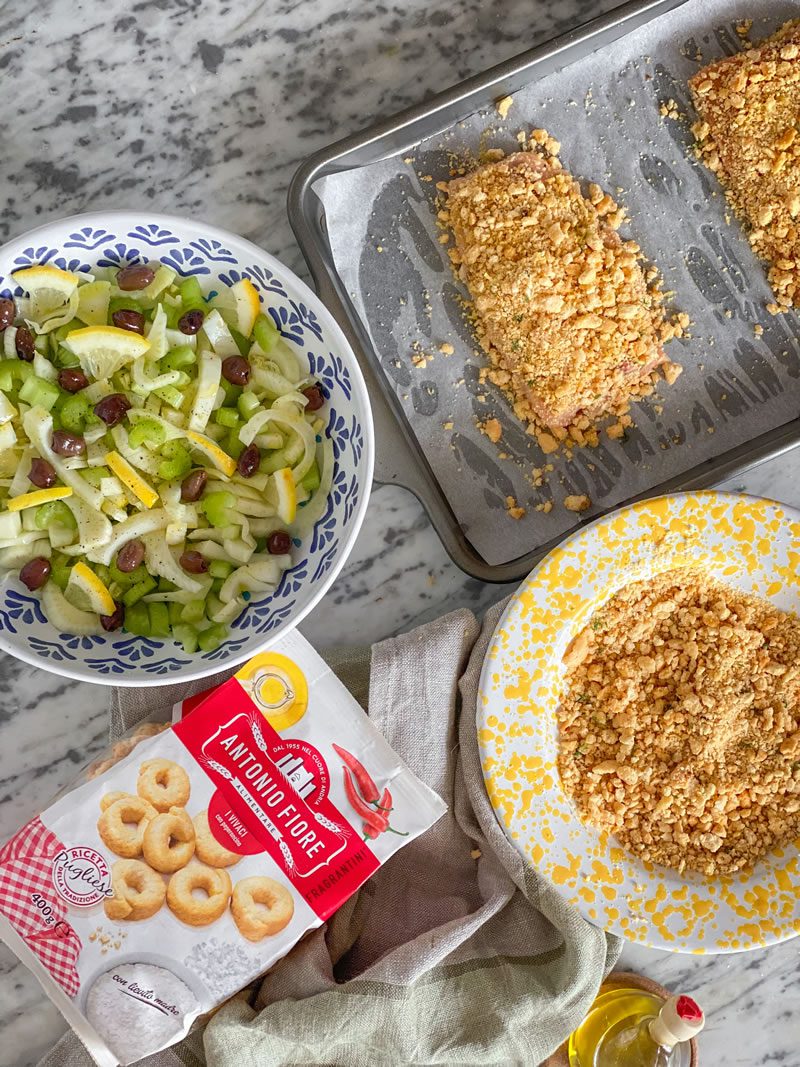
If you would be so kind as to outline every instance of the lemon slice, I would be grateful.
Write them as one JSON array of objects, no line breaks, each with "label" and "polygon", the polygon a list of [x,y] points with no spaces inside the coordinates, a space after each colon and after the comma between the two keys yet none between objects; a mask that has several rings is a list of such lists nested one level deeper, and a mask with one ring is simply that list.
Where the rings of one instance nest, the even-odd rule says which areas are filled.
[{"label": "lemon slice", "polygon": [[112,326],[94,325],[68,333],[63,343],[79,360],[83,372],[98,380],[108,379],[122,367],[129,364],[149,350],[150,342],[139,334]]},{"label": "lemon slice", "polygon": [[38,265],[23,269],[12,274],[13,281],[27,292],[30,300],[30,318],[38,323],[51,314],[61,309],[69,303],[78,286],[78,275],[51,265]]},{"label": "lemon slice", "polygon": [[236,462],[212,440],[201,433],[187,430],[186,437],[191,443],[193,447],[199,450],[219,470],[230,477],[236,472]]},{"label": "lemon slice", "polygon": [[108,589],[102,581],[84,562],[79,560],[72,568],[65,592],[66,599],[77,608],[95,612],[101,615],[112,615],[116,609],[115,603]]},{"label": "lemon slice", "polygon": [[130,463],[116,451],[111,451],[105,455],[105,463],[128,489],[148,508],[152,508],[159,498],[154,489],[141,477]]},{"label": "lemon slice", "polygon": [[108,281],[98,280],[81,286],[78,290],[78,302],[76,312],[76,317],[89,326],[94,325],[105,325],[107,321],[111,287]]},{"label": "lemon slice", "polygon": [[296,516],[297,508],[297,497],[293,474],[291,468],[283,468],[274,473],[274,482],[277,498],[277,512],[279,517],[283,522],[288,524],[293,522]]},{"label": "lemon slice", "polygon": [[46,489],[42,489],[12,498],[8,501],[7,506],[8,511],[14,512],[53,501],[65,499],[73,495],[72,487],[66,486],[59,486]]},{"label": "lemon slice", "polygon": [[255,320],[260,311],[260,300],[258,292],[252,282],[246,278],[242,278],[231,287],[230,292],[234,300],[237,325],[237,330],[245,337],[249,337],[252,331]]}]

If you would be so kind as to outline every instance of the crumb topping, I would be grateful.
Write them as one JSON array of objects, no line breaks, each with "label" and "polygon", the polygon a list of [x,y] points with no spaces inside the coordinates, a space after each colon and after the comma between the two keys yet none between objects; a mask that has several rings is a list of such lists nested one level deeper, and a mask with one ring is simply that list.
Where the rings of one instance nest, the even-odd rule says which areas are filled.
[{"label": "crumb topping", "polygon": [[611,833],[643,859],[681,870],[688,868],[711,876],[750,867],[766,852],[800,835],[800,620],[761,599],[736,590],[693,569],[677,569],[624,587],[594,614],[587,627],[573,640],[564,658],[567,674],[559,713],[560,739],[559,772],[583,820]]},{"label": "crumb topping", "polygon": [[790,22],[758,46],[710,65],[696,74],[689,82],[699,119],[692,128],[698,143],[698,152],[707,167],[717,175],[737,216],[749,227],[749,240],[756,254],[769,263],[769,280],[781,308],[800,304],[800,140],[797,125],[800,108],[800,20]]},{"label": "crumb topping", "polygon": [[623,210],[596,184],[589,185],[587,197],[553,154],[560,147],[544,130],[536,130],[530,138],[534,151],[518,152],[446,184],[447,201],[439,220],[451,227],[456,241],[449,254],[472,296],[478,337],[493,363],[487,377],[510,394],[517,416],[535,425],[542,449],[553,452],[567,436],[576,444],[598,443],[591,420],[639,395],[652,393],[651,373],[666,360],[661,343],[681,329],[665,321],[660,291],[646,281],[638,244],[621,240],[616,231],[623,221]]}]

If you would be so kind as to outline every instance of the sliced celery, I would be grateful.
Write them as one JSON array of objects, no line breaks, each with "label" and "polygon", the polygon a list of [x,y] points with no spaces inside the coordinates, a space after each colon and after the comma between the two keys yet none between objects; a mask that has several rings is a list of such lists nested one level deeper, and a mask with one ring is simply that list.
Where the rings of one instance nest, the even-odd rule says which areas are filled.
[{"label": "sliced celery", "polygon": [[169,611],[166,603],[155,602],[148,604],[149,618],[152,637],[169,637],[170,631]]},{"label": "sliced celery", "polygon": [[183,605],[174,601],[169,603],[168,607],[170,627],[174,628],[177,625],[181,624],[182,618]]},{"label": "sliced celery", "polygon": [[59,388],[55,384],[31,374],[23,383],[19,391],[19,399],[33,406],[39,405],[49,411],[59,398]]},{"label": "sliced celery", "polygon": [[278,330],[270,316],[263,314],[259,314],[256,319],[253,328],[253,336],[264,353],[269,353],[280,338],[280,334]]},{"label": "sliced celery", "polygon": [[209,565],[208,572],[213,579],[226,579],[234,569],[234,565],[224,560],[212,560]]},{"label": "sliced celery", "polygon": [[317,462],[315,460],[304,477],[301,480],[300,484],[307,490],[311,492],[319,488],[321,479],[320,471]]},{"label": "sliced celery", "polygon": [[235,520],[235,515],[231,514],[231,510],[236,504],[235,494],[225,491],[206,493],[199,506],[205,514],[210,524],[216,527],[223,527],[231,525]]},{"label": "sliced celery", "polygon": [[248,420],[261,409],[261,404],[253,392],[249,391],[245,391],[239,396],[237,404],[239,412],[244,419]]},{"label": "sliced celery", "polygon": [[159,362],[159,366],[162,373],[173,371],[181,371],[193,365],[197,360],[196,352],[189,345],[180,345],[170,350]]},{"label": "sliced celery", "polygon": [[75,433],[82,433],[85,428],[87,418],[91,410],[90,404],[82,392],[78,392],[66,399],[60,408],[59,413],[62,425],[65,429]]},{"label": "sliced celery", "polygon": [[146,595],[151,592],[156,588],[156,581],[148,574],[146,578],[132,586],[123,594],[123,603],[128,607],[135,605]]},{"label": "sliced celery", "polygon": [[126,607],[124,625],[126,630],[130,633],[139,636],[151,636],[150,618],[147,606],[146,604],[135,602],[128,605],[126,601]]},{"label": "sliced celery", "polygon": [[184,398],[182,393],[175,386],[164,386],[153,391],[156,395],[170,406],[177,410],[181,408]]},{"label": "sliced celery", "polygon": [[228,634],[227,628],[223,625],[219,624],[215,624],[199,633],[198,644],[201,651],[206,652],[215,651],[222,643],[226,638]]},{"label": "sliced celery", "polygon": [[182,303],[186,306],[202,306],[204,303],[203,293],[197,278],[191,275],[180,283],[179,290]]},{"label": "sliced celery", "polygon": [[145,444],[152,448],[159,448],[166,442],[166,431],[165,427],[153,419],[145,417],[136,421],[135,425],[129,430],[128,439],[131,448],[137,448]]},{"label": "sliced celery", "polygon": [[241,417],[235,409],[231,408],[221,407],[214,414],[214,419],[216,423],[225,427],[232,429],[238,428],[242,423]]},{"label": "sliced celery", "polygon": [[205,600],[197,600],[191,601],[182,607],[181,616],[183,622],[188,623],[198,623],[205,617]]},{"label": "sliced celery", "polygon": [[180,624],[173,624],[172,629],[173,638],[182,645],[184,651],[188,654],[192,654],[197,651],[198,645],[198,632],[193,626],[184,623]]},{"label": "sliced celery", "polygon": [[223,405],[227,407],[236,407],[240,396],[242,395],[242,388],[229,383],[224,377],[219,381],[225,395],[224,396]]},{"label": "sliced celery", "polygon": [[192,460],[186,447],[178,437],[165,442],[161,449],[162,461],[159,465],[158,473],[160,478],[167,480],[176,480],[185,476],[192,467]]},{"label": "sliced celery", "polygon": [[48,502],[39,506],[35,514],[35,524],[37,529],[45,530],[52,525],[61,525],[72,528],[77,528],[77,523],[71,510],[62,500]]}]

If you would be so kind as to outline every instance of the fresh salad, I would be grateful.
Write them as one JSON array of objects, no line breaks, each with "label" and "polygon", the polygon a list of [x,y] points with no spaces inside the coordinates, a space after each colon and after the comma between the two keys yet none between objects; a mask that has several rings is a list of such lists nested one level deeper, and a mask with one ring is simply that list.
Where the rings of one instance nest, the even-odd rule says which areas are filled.
[{"label": "fresh salad", "polygon": [[123,629],[134,635],[176,639],[188,653],[217,649],[252,595],[272,592],[292,562],[291,548],[324,512],[332,478],[333,452],[325,433],[324,395],[261,306],[257,290],[247,278],[205,293],[195,277],[181,278],[168,266],[155,262],[75,274],[51,265],[30,266],[11,275],[26,297],[0,299],[0,526],[0,576],[14,572],[29,590],[39,590],[45,615],[60,632],[82,635]]}]

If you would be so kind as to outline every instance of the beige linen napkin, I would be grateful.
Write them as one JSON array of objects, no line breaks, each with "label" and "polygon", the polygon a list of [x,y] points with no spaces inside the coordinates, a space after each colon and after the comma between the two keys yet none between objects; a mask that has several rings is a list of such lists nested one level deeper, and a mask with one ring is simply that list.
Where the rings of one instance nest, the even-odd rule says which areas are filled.
[{"label": "beige linen napkin", "polygon": [[[497,824],[483,785],[476,735],[477,686],[485,652],[503,605],[489,611],[481,629],[471,612],[460,610],[401,637],[382,642],[368,649],[328,653],[329,663],[360,701],[368,700],[370,717],[412,769],[447,801],[450,810],[433,828],[399,852],[321,928],[306,938],[261,981],[223,1006],[201,1030],[173,1048],[142,1061],[153,1067],[268,1067],[285,1064],[344,1065],[351,1067],[404,1064],[538,1064],[554,1051],[584,1016],[604,975],[618,958],[619,942],[590,925],[523,861]],[[155,690],[117,690],[112,699],[112,733],[118,733],[145,717],[167,718],[168,704],[210,684],[208,679],[198,684]],[[68,1033],[39,1067],[88,1067],[91,1061],[76,1038]]]}]

